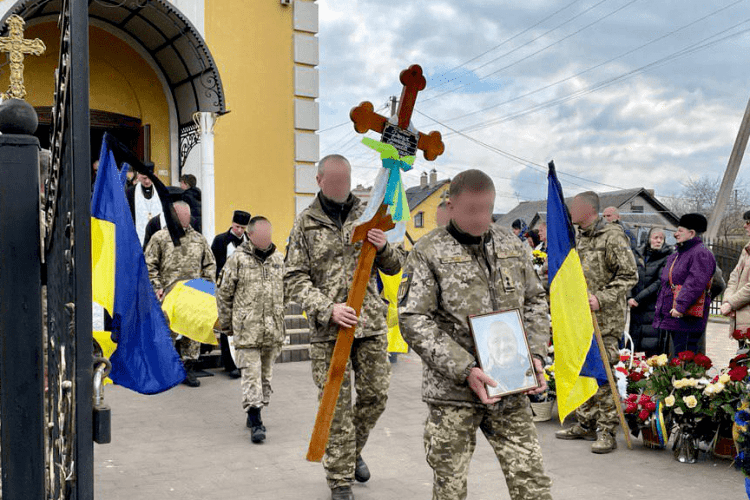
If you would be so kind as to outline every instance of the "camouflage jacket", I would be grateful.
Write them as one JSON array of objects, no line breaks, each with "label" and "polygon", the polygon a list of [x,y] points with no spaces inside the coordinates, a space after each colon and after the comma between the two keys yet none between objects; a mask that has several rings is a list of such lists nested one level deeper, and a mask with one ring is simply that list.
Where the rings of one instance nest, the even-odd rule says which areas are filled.
[{"label": "camouflage jacket", "polygon": [[[361,241],[354,244],[350,242],[355,222],[365,209],[357,198],[341,229],[323,211],[318,197],[298,216],[291,231],[286,255],[284,283],[286,301],[300,303],[308,316],[312,342],[336,340],[339,327],[330,321],[334,303],[346,302],[362,245]],[[388,307],[379,296],[376,280],[377,268],[389,275],[397,274],[401,268],[401,255],[390,243],[376,256],[358,324],[355,330],[355,338],[387,334],[386,320]]]},{"label": "camouflage jacket", "polygon": [[180,241],[181,245],[175,248],[167,228],[160,230],[150,239],[145,252],[145,260],[148,268],[150,281],[155,290],[162,289],[166,292],[175,282],[186,279],[203,278],[214,283],[216,266],[214,257],[204,236],[189,226]]},{"label": "camouflage jacket", "polygon": [[506,229],[493,224],[485,236],[482,244],[472,245],[462,244],[445,228],[439,228],[420,238],[408,256],[404,269],[408,277],[399,290],[400,301],[399,316],[402,336],[423,360],[422,398],[427,402],[462,405],[481,404],[466,382],[469,369],[477,363],[475,343],[468,325],[468,316],[515,308],[520,308],[532,354],[545,356],[550,335],[550,322],[544,289],[532,264],[531,248]]},{"label": "camouflage jacket", "polygon": [[588,228],[578,228],[577,248],[589,292],[597,297],[601,309],[596,314],[602,334],[621,338],[625,328],[626,302],[627,293],[638,283],[637,267],[634,256],[631,250],[628,238],[620,226],[607,223],[603,218],[599,218]]},{"label": "camouflage jacket", "polygon": [[269,347],[283,342],[285,332],[284,321],[284,304],[283,281],[284,268],[283,257],[277,250],[263,261],[254,253],[254,247],[250,241],[246,241],[228,258],[219,276],[216,295],[219,324],[222,330],[233,332],[235,348]]}]

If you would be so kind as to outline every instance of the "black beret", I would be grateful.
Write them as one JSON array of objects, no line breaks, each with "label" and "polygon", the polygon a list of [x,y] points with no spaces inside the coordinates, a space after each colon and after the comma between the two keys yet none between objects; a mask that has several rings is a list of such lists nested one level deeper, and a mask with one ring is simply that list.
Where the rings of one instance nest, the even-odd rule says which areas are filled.
[{"label": "black beret", "polygon": [[697,233],[702,233],[706,231],[707,227],[707,220],[702,214],[696,213],[689,213],[682,216],[679,221],[678,226],[683,227],[689,230],[693,230]]}]

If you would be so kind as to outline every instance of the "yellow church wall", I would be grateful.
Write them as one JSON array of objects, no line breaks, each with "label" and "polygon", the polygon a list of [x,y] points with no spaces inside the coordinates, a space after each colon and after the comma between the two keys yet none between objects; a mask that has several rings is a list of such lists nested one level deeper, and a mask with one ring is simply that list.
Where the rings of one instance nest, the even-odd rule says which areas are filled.
[{"label": "yellow church wall", "polygon": [[[122,114],[140,119],[143,125],[151,124],[151,159],[155,164],[157,170],[170,170],[170,148],[169,107],[161,83],[151,67],[138,53],[117,37],[99,28],[92,26],[90,32],[90,109]],[[41,38],[47,47],[46,53],[39,57],[29,56],[25,57],[25,84],[27,91],[27,101],[34,106],[51,106],[54,89],[54,71],[57,64],[59,48],[59,32],[55,23],[43,23],[27,27],[24,38]],[[169,174],[159,176],[165,183],[170,184]],[[0,85],[7,87],[6,71]]]},{"label": "yellow church wall", "polygon": [[284,247],[295,217],[294,148],[293,25],[292,21],[293,9],[276,2],[238,0],[207,1],[205,5],[205,37],[220,72],[229,113],[219,118],[215,127],[215,155],[216,231],[220,232],[229,227],[233,210],[244,209],[255,215],[265,215],[274,225],[274,241],[280,248]]},{"label": "yellow church wall", "polygon": [[[415,242],[421,237],[428,233],[437,227],[436,215],[437,207],[443,199],[441,195],[449,190],[450,184],[447,183],[438,189],[410,212],[411,218],[406,224],[406,230]],[[423,228],[416,228],[414,225],[414,218],[419,212],[423,212]],[[405,248],[410,251],[412,246],[408,239],[405,239]]]}]

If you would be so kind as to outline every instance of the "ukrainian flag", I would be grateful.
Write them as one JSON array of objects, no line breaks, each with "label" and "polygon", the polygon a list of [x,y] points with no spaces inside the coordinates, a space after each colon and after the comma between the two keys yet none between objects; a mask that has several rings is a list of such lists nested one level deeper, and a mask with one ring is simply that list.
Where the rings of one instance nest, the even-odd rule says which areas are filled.
[{"label": "ukrainian flag", "polygon": [[164,299],[162,305],[162,309],[169,319],[171,330],[193,340],[203,343],[215,345],[219,344],[213,331],[218,318],[217,306],[215,296],[215,284],[204,279],[197,278],[177,282]]},{"label": "ukrainian flag", "polygon": [[150,283],[143,253],[135,229],[113,153],[103,140],[100,156],[100,163],[91,204],[92,270],[92,292],[93,300],[103,306],[113,318],[110,339],[115,345],[110,358],[112,369],[109,377],[115,383],[144,394],[153,394],[162,392],[180,383],[185,377],[185,371],[170,338],[170,332]]},{"label": "ukrainian flag", "polygon": [[596,393],[598,386],[608,382],[594,334],[593,323],[588,300],[588,290],[580,260],[575,247],[575,237],[572,223],[566,210],[561,186],[556,176],[554,163],[550,161],[548,178],[547,227],[551,317],[555,355],[555,377],[560,421]]}]

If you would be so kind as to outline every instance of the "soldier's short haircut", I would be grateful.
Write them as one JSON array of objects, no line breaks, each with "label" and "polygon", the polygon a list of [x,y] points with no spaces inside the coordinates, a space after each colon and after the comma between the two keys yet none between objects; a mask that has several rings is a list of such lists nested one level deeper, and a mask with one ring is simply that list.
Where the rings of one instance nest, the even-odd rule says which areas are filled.
[{"label": "soldier's short haircut", "polygon": [[195,176],[191,174],[186,174],[182,176],[181,175],[180,181],[184,182],[185,184],[189,186],[189,188],[195,188],[197,184],[197,180]]},{"label": "soldier's short haircut", "polygon": [[470,169],[457,174],[451,182],[449,190],[449,198],[454,199],[464,191],[474,192],[495,191],[494,183],[490,177],[479,169]]},{"label": "soldier's short haircut", "polygon": [[588,205],[592,207],[598,215],[600,208],[600,202],[598,194],[592,191],[586,191],[576,195],[575,197],[583,201]]},{"label": "soldier's short haircut", "polygon": [[270,225],[270,222],[266,217],[262,216],[255,216],[250,219],[250,220],[247,227],[247,232],[251,234],[254,230],[256,224],[263,221],[268,222]]},{"label": "soldier's short haircut", "polygon": [[178,207],[184,207],[190,214],[191,210],[189,204],[184,201],[178,200],[180,201],[177,201],[173,202],[173,206],[176,210],[177,208]]},{"label": "soldier's short haircut", "polygon": [[343,156],[339,154],[331,154],[324,157],[318,162],[317,171],[317,175],[323,175],[326,165],[329,161],[334,160],[341,161],[347,164],[351,170],[351,166],[348,160]]}]

